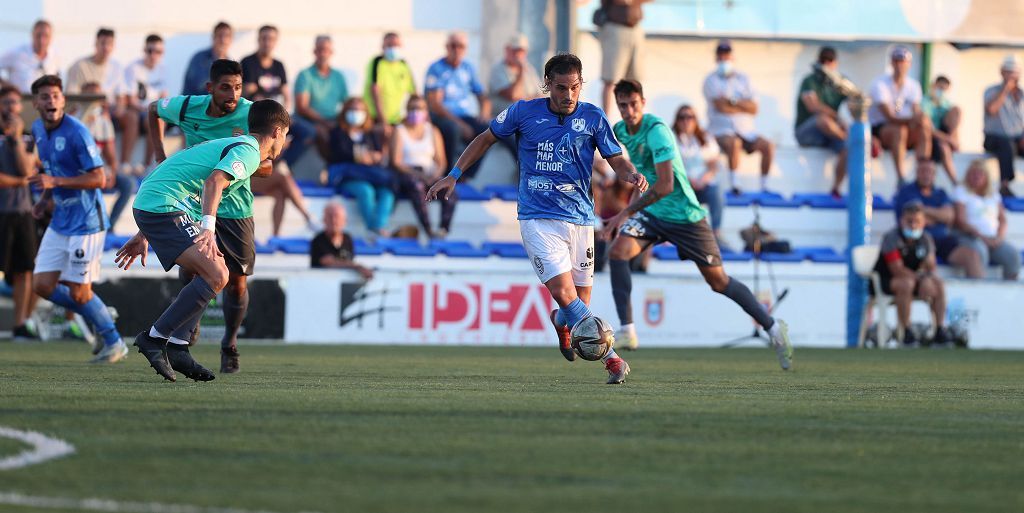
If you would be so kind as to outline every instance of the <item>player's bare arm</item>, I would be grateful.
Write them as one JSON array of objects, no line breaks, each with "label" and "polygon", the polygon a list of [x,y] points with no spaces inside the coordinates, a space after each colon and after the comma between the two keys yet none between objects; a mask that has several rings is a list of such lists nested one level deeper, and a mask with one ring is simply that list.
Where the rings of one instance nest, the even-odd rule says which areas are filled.
[{"label": "player's bare arm", "polygon": [[154,157],[156,164],[165,161],[167,157],[164,145],[164,123],[157,111],[157,102],[155,101],[149,104],[147,116],[148,132],[151,144],[154,150]]},{"label": "player's bare arm", "polygon": [[214,227],[207,225],[206,220],[215,218],[225,188],[231,183],[232,179],[228,174],[220,170],[214,170],[205,181],[203,190],[202,199],[204,225],[198,236],[193,240],[198,246],[200,252],[212,260],[222,255],[216,243],[216,238],[214,234]]},{"label": "player's bare arm", "polygon": [[37,174],[28,178],[28,182],[36,185],[45,190],[57,187],[68,189],[102,189],[106,182],[106,176],[102,167],[97,167],[77,176],[71,177],[54,176],[42,173]]},{"label": "player's bare arm", "polygon": [[[657,176],[656,180],[652,187],[647,188],[646,179],[642,185],[646,190],[638,196],[634,195],[630,204],[606,223],[606,227],[601,233],[601,237],[607,240],[613,238],[623,223],[634,214],[655,203],[671,193],[674,189],[674,175],[672,167],[672,161],[666,161],[654,165]],[[637,191],[641,190],[638,183]]]},{"label": "player's bare arm", "polygon": [[[462,169],[467,169],[477,162],[497,140],[494,134],[490,130],[486,130],[477,136],[476,136],[459,158],[455,167]],[[453,175],[448,175],[443,178],[430,187],[425,196],[427,201],[431,201],[436,199],[441,195],[447,200],[455,186],[457,180]]]},{"label": "player's bare arm", "polygon": [[648,185],[646,178],[642,174],[637,171],[630,161],[621,155],[617,155],[606,159],[606,160],[620,180],[635,185],[641,193],[646,192]]}]

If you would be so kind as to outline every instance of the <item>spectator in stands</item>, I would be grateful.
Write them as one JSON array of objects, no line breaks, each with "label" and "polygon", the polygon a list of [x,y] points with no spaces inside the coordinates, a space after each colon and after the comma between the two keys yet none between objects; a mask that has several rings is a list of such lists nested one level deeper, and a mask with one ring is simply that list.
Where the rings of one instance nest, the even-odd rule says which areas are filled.
[{"label": "spectator in stands", "polygon": [[603,84],[602,106],[606,113],[613,111],[614,104],[613,90],[614,84],[624,78],[643,81],[643,51],[645,35],[640,24],[643,17],[643,4],[652,0],[601,0],[600,8],[593,19],[598,27],[598,37],[602,51],[602,67],[601,76]]},{"label": "spectator in stands", "polygon": [[505,56],[504,60],[494,65],[490,77],[490,95],[493,112],[500,112],[516,101],[520,100],[538,98],[542,94],[540,88],[541,80],[537,71],[527,60],[527,53],[529,49],[527,37],[523,33],[518,33],[509,40],[505,47]]},{"label": "spectator in stands", "polygon": [[975,160],[970,165],[965,175],[963,184],[955,191],[953,199],[955,203],[955,226],[961,235],[961,244],[971,247],[980,255],[978,269],[966,269],[969,278],[981,278],[985,276],[985,265],[994,265],[1002,267],[1002,279],[1016,281],[1021,264],[1020,251],[1006,240],[1007,220],[1004,207],[999,194],[991,186],[991,180],[984,160]]},{"label": "spectator in stands", "polygon": [[314,52],[315,60],[313,65],[301,71],[295,81],[296,116],[293,117],[291,130],[292,142],[283,155],[286,162],[291,166],[295,164],[313,139],[318,136],[322,138],[330,131],[338,115],[339,108],[348,97],[348,88],[344,77],[340,71],[330,67],[330,61],[333,55],[333,42],[329,35],[316,36]]},{"label": "spectator in stands", "polygon": [[32,83],[42,75],[61,75],[62,66],[57,56],[49,50],[52,37],[52,26],[48,21],[41,19],[34,23],[31,34],[31,43],[19,46],[0,56],[0,76],[22,91],[29,91]]},{"label": "spectator in stands", "polygon": [[21,116],[21,95],[18,89],[12,85],[4,85],[0,90],[0,265],[5,279],[13,288],[12,298],[14,303],[13,339],[34,339],[39,337],[30,331],[26,324],[34,307],[36,297],[33,293],[32,278],[36,250],[38,245],[35,220],[32,214],[32,196],[27,184],[27,176],[32,174],[32,156],[27,149],[23,120]]},{"label": "spectator in stands", "polygon": [[253,101],[265,99],[272,99],[282,104],[286,109],[290,109],[291,99],[285,67],[282,62],[274,58],[273,53],[276,47],[279,35],[278,29],[271,25],[265,25],[259,28],[257,41],[258,47],[256,52],[242,59],[240,63],[243,71],[243,96]]},{"label": "spectator in stands", "polygon": [[145,40],[144,56],[128,65],[125,72],[126,96],[126,112],[122,119],[123,123],[123,135],[121,151],[122,174],[131,175],[142,175],[147,165],[152,161],[153,149],[150,139],[146,138],[144,155],[141,163],[132,165],[132,157],[141,127],[146,125],[146,119],[149,105],[154,101],[168,96],[165,68],[162,62],[165,48],[163,39],[158,34],[149,34]]},{"label": "spectator in stands", "polygon": [[295,180],[286,164],[276,160],[270,175],[263,177],[254,176],[250,184],[253,193],[271,197],[274,201],[272,209],[272,234],[275,238],[280,235],[284,217],[285,208],[289,200],[304,218],[308,229],[315,232],[317,228],[307,207],[304,195]]},{"label": "spectator in stands", "polygon": [[111,109],[111,117],[116,118],[122,115],[124,111],[124,97],[126,93],[124,83],[124,70],[118,61],[111,58],[114,49],[115,39],[114,30],[107,28],[100,28],[97,32],[94,45],[95,51],[93,55],[78,60],[69,67],[66,89],[70,94],[82,93],[84,84],[95,83],[99,85],[102,93],[106,96]]},{"label": "spectator in stands", "polygon": [[1013,159],[1024,152],[1024,93],[1019,84],[1021,65],[1020,59],[1015,55],[1006,55],[1001,67],[1002,83],[991,86],[984,91],[984,140],[983,144],[985,151],[992,154],[998,159],[1000,171],[1000,194],[1005,197],[1015,197],[1009,186],[1015,174]]},{"label": "spectator in stands", "polygon": [[[465,144],[487,129],[491,114],[490,103],[478,78],[475,68],[465,60],[468,43],[467,35],[462,32],[454,32],[449,35],[446,45],[447,55],[431,64],[427,71],[425,82],[425,93],[433,124],[441,131],[445,146],[445,155],[452,159],[460,155]],[[463,170],[463,174],[472,177],[479,166],[475,165],[469,169]]]},{"label": "spectator in stands", "polygon": [[326,138],[320,137],[321,154],[328,165],[328,184],[338,192],[346,194],[355,198],[367,230],[374,235],[385,235],[385,230],[394,206],[394,178],[391,171],[383,167],[384,156],[382,138],[375,132],[365,103],[360,97],[352,97],[345,102],[338,117],[338,124],[330,130]]},{"label": "spectator in stands", "polygon": [[[80,119],[89,130],[100,152],[105,165],[106,182],[103,188],[105,192],[116,192],[118,196],[110,210],[108,231],[112,231],[129,200],[136,190],[137,181],[134,176],[118,172],[114,124],[107,104],[101,102],[93,105],[81,115]],[[81,87],[82,94],[102,94],[101,86],[94,82],[88,82]]]},{"label": "spectator in stands", "polygon": [[922,204],[916,201],[911,201],[903,207],[900,224],[884,234],[879,257],[874,270],[879,273],[881,287],[884,293],[894,296],[898,319],[898,334],[904,346],[915,347],[920,343],[913,331],[909,329],[910,323],[911,303],[916,298],[929,303],[937,326],[934,341],[941,344],[949,343],[949,335],[944,327],[946,303],[944,283],[936,274],[937,265],[934,242],[925,230],[926,218]]},{"label": "spectator in stands", "polygon": [[373,270],[354,262],[355,255],[353,239],[349,234],[344,231],[346,226],[347,214],[344,206],[339,203],[332,202],[327,204],[323,212],[324,230],[313,239],[310,246],[311,268],[322,268],[350,269],[359,273],[365,281],[373,278]]},{"label": "spectator in stands", "polygon": [[891,152],[897,174],[898,188],[905,184],[905,156],[907,148],[914,148],[918,159],[931,159],[932,127],[929,118],[924,116],[921,106],[923,96],[920,83],[909,75],[913,55],[906,47],[897,46],[891,53],[892,74],[878,77],[871,86],[870,94],[872,103],[869,109],[868,120],[871,125],[872,135],[880,140],[882,147]]},{"label": "spectator in stands", "polygon": [[183,83],[182,95],[207,95],[206,85],[208,81],[210,67],[214,61],[221,59],[229,59],[229,50],[233,40],[233,29],[227,22],[219,21],[213,29],[211,47],[200,51],[193,55],[187,67]]},{"label": "spectator in stands", "polygon": [[391,126],[401,123],[403,119],[402,109],[408,97],[415,94],[416,90],[412,71],[408,64],[402,57],[402,42],[398,33],[390,32],[384,35],[382,45],[382,53],[372,58],[367,67],[363,97],[371,116],[380,132],[389,135]]},{"label": "spectator in stands", "polygon": [[709,121],[707,129],[715,138],[727,157],[730,170],[731,189],[734,195],[740,193],[735,177],[739,164],[741,150],[747,153],[759,152],[761,156],[761,189],[765,191],[767,176],[771,168],[775,148],[774,144],[755,133],[754,118],[759,108],[747,75],[734,69],[731,42],[727,40],[721,40],[716,47],[716,70],[707,76],[703,85],[703,93],[708,103]]},{"label": "spectator in stands", "polygon": [[955,220],[955,213],[953,203],[946,191],[935,185],[936,171],[935,162],[928,160],[917,160],[915,180],[900,189],[894,199],[894,204],[897,221],[899,223],[903,207],[912,202],[920,202],[925,216],[926,225],[925,229],[931,236],[935,244],[937,257],[954,267],[965,271],[968,275],[976,269],[982,269],[980,255],[968,245],[960,245],[960,238],[950,230]]},{"label": "spectator in stands", "polygon": [[928,117],[932,126],[932,157],[935,162],[942,163],[953,186],[958,183],[957,174],[953,160],[953,153],[959,150],[959,135],[958,131],[961,115],[961,111],[959,107],[952,104],[948,94],[951,82],[946,76],[938,75],[922,105],[923,114]]},{"label": "spectator in stands", "polygon": [[426,190],[441,177],[445,170],[446,160],[444,144],[439,130],[430,123],[426,102],[422,96],[413,95],[406,104],[407,115],[404,122],[396,127],[391,143],[391,165],[396,171],[396,189],[399,194],[409,199],[420,223],[431,238],[443,238],[448,234],[457,201],[457,195],[453,194],[448,198],[439,198],[441,205],[441,216],[440,225],[437,230],[432,229],[425,197]]},{"label": "spectator in stands", "polygon": [[694,107],[683,104],[677,111],[673,125],[673,129],[686,174],[699,202],[706,205],[710,215],[713,232],[720,245],[722,244],[720,231],[724,202],[724,196],[716,180],[721,152],[716,140],[701,129]]},{"label": "spectator in stands", "polygon": [[839,116],[840,105],[848,98],[831,77],[838,74],[838,63],[836,49],[825,46],[819,51],[818,60],[813,66],[813,71],[802,80],[797,101],[797,115],[795,125],[795,137],[800,147],[821,147],[831,149],[836,155],[836,161],[834,177],[831,193],[834,197],[840,197],[840,188],[846,176],[846,148],[847,128]]}]

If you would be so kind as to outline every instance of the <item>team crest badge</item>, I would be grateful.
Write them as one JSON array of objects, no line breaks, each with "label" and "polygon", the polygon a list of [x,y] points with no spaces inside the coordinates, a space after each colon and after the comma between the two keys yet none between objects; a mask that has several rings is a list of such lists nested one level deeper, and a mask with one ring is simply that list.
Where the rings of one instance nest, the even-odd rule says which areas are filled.
[{"label": "team crest badge", "polygon": [[54,149],[57,151],[62,151],[64,150],[66,145],[66,141],[64,137],[57,137],[54,141]]},{"label": "team crest badge", "polygon": [[165,97],[165,98],[161,100],[161,104],[162,108],[166,109],[169,105],[170,101],[170,97]]},{"label": "team crest badge", "polygon": [[241,176],[245,174],[245,169],[244,164],[240,161],[234,161],[231,165],[232,170],[237,176]]},{"label": "team crest badge", "polygon": [[647,293],[644,304],[644,317],[647,324],[651,326],[657,326],[664,320],[664,293],[659,289],[647,291]]},{"label": "team crest badge", "polygon": [[586,127],[586,123],[584,119],[580,118],[577,118],[572,120],[571,126],[574,131],[579,132],[583,132]]},{"label": "team crest badge", "polygon": [[504,122],[507,116],[508,111],[508,107],[496,116],[496,121],[500,124]]}]

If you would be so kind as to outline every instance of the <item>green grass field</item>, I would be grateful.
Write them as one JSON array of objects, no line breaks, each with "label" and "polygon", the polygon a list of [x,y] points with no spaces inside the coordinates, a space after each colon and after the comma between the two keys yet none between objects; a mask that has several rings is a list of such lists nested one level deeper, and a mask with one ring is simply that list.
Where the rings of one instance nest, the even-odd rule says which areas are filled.
[{"label": "green grass field", "polygon": [[[875,351],[797,350],[794,372],[782,373],[769,349],[697,350],[644,350],[627,356],[634,370],[624,386],[604,386],[605,372],[598,363],[563,361],[555,349],[242,346],[243,372],[208,383],[163,382],[136,352],[116,366],[89,366],[85,346],[62,343],[19,345],[0,343],[0,426],[35,431],[75,444],[77,454],[21,469],[0,472],[0,493],[272,511],[447,512],[517,511],[964,512],[1024,511],[1024,353],[971,351]],[[216,365],[216,348],[208,345],[194,350],[200,362]],[[0,438],[0,457],[11,456],[25,446]],[[0,511],[45,511],[22,506],[0,505]]]}]

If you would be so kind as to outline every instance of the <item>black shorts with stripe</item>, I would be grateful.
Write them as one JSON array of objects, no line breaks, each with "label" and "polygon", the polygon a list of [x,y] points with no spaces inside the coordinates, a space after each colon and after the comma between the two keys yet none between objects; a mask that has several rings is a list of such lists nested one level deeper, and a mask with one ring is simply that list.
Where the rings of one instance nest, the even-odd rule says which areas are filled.
[{"label": "black shorts with stripe", "polygon": [[249,276],[253,274],[255,255],[254,221],[252,217],[240,219],[231,219],[218,217],[216,221],[216,231],[218,247],[223,254],[228,268],[232,274]]},{"label": "black shorts with stripe", "polygon": [[620,235],[626,235],[655,245],[665,241],[675,246],[680,260],[692,260],[700,267],[714,267],[722,265],[719,247],[712,230],[706,219],[693,223],[677,223],[663,220],[642,211],[635,214],[625,222],[620,230]]}]

